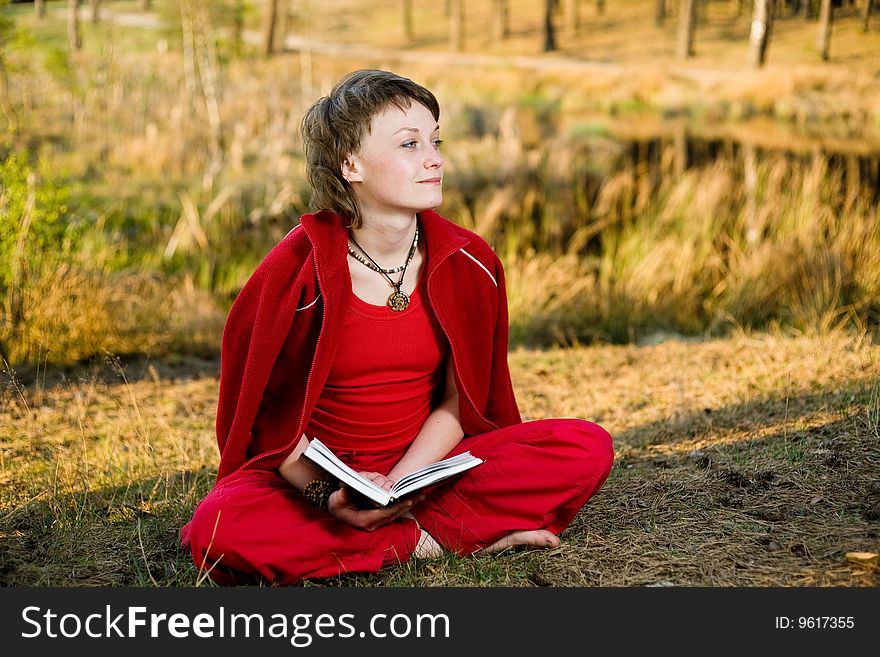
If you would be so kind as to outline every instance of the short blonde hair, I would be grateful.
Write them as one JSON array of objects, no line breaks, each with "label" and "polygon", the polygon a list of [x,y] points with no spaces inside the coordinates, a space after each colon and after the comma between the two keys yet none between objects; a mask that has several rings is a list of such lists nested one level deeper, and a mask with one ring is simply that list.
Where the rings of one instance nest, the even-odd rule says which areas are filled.
[{"label": "short blonde hair", "polygon": [[415,101],[425,106],[432,114],[435,120],[439,120],[440,112],[439,103],[429,90],[409,79],[387,71],[366,69],[350,73],[337,83],[327,97],[322,97],[309,108],[303,118],[301,128],[305,153],[307,175],[312,188],[311,207],[317,210],[328,210],[349,220],[352,227],[359,228],[363,222],[359,201],[350,184],[342,175],[342,167],[347,157],[359,150],[363,136],[369,132],[372,118],[392,105],[405,110]]}]

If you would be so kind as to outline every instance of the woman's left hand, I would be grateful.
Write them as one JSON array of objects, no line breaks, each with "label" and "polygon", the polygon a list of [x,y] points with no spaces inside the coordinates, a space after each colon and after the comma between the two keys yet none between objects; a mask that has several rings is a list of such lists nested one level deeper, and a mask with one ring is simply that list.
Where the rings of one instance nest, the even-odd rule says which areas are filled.
[{"label": "woman's left hand", "polygon": [[[415,495],[388,507],[381,507],[364,509],[357,505],[350,488],[343,486],[332,494],[328,500],[327,511],[338,520],[356,528],[370,532],[394,520],[412,508],[415,504],[424,499],[424,495]],[[374,479],[377,485],[383,485]]]},{"label": "woman's left hand", "polygon": [[396,482],[396,481],[376,472],[367,472],[361,471],[360,474],[368,479],[378,486],[389,492]]}]

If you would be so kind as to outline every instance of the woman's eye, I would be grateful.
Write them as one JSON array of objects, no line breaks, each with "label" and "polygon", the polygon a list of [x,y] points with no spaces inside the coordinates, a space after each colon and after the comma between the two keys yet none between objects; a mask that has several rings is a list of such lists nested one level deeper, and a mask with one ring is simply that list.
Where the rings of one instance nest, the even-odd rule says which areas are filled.
[{"label": "woman's eye", "polygon": [[443,140],[438,138],[438,139],[433,140],[434,147],[439,149],[442,144],[443,144]]},{"label": "woman's eye", "polygon": [[412,148],[416,146],[417,142],[414,140],[409,140],[411,141],[407,141],[402,144],[402,147],[407,148]]}]

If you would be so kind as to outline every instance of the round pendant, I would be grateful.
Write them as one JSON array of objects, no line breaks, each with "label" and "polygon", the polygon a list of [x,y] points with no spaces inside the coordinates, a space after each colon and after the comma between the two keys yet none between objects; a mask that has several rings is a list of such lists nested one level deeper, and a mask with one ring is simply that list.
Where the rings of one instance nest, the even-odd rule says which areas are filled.
[{"label": "round pendant", "polygon": [[408,306],[409,302],[409,298],[406,294],[399,291],[396,291],[388,297],[387,304],[392,310],[399,312],[404,311]]}]

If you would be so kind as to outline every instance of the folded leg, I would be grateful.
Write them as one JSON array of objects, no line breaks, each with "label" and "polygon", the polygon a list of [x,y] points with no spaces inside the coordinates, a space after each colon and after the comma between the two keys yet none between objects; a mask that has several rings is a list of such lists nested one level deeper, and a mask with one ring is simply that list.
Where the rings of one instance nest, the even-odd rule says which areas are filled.
[{"label": "folded leg", "polygon": [[577,419],[550,419],[524,423],[464,439],[451,454],[467,450],[487,461],[449,483],[440,485],[431,490],[424,501],[412,509],[412,513],[422,527],[447,549],[460,554],[468,554],[491,545],[511,532],[544,529],[558,535],[568,526],[576,514],[599,489],[609,475],[613,459],[612,438],[606,431],[596,424]]}]

